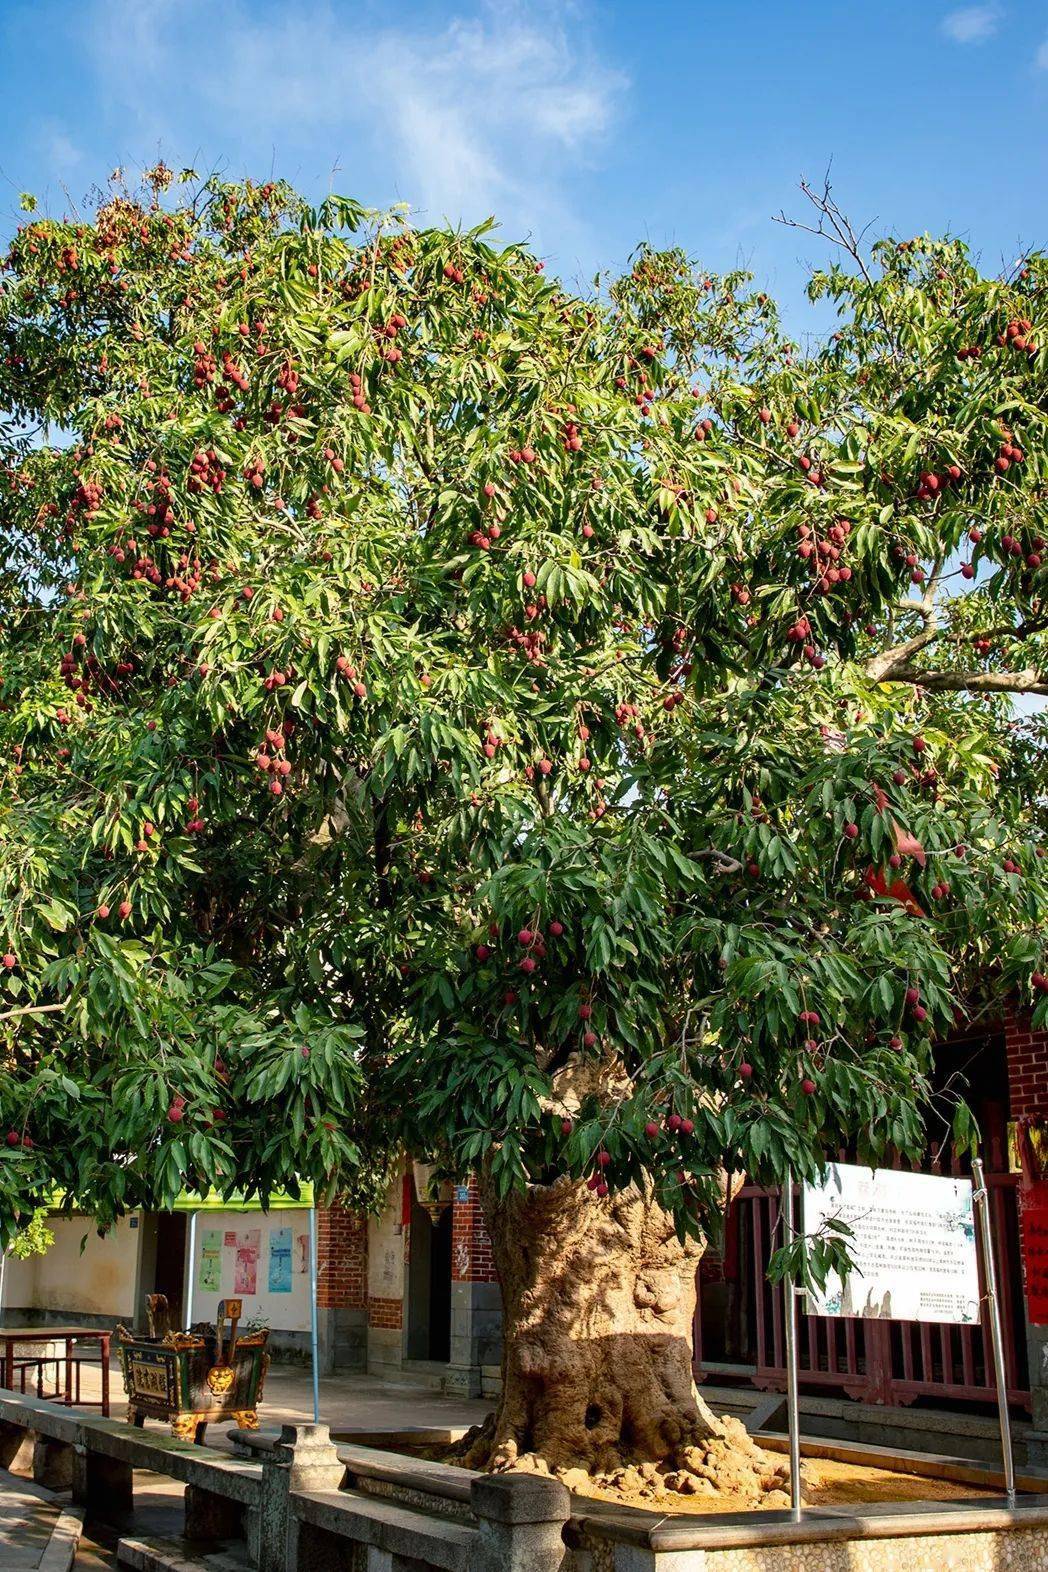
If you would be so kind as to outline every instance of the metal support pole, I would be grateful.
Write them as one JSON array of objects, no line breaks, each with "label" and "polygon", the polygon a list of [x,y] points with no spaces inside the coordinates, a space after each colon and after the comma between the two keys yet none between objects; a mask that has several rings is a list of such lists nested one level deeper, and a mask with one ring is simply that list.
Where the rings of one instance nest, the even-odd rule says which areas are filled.
[{"label": "metal support pole", "polygon": [[319,1394],[319,1345],[318,1322],[318,1253],[316,1207],[311,1205],[309,1212],[310,1284],[311,1356],[312,1374],[313,1416],[314,1424],[319,1424],[320,1409]]},{"label": "metal support pole", "polygon": [[[802,1514],[798,1396],[798,1369],[796,1307],[797,1292],[794,1276],[790,1274],[783,1279],[785,1318],[785,1341],[791,1512],[798,1521]],[[792,1171],[787,1169],[781,1195],[781,1206],[784,1229],[783,1245],[791,1243],[794,1233],[794,1204]]]},{"label": "metal support pole", "polygon": [[184,1297],[184,1330],[188,1331],[192,1322],[196,1243],[197,1212],[193,1211],[189,1215],[188,1242],[188,1260],[186,1282]]},{"label": "metal support pole", "polygon": [[989,1198],[981,1159],[973,1159],[972,1167],[975,1184],[973,1199],[978,1211],[986,1300],[988,1308],[1006,1490],[1009,1507],[1016,1505],[1015,1473],[1007,1390],[1000,1311],[989,1209]]}]

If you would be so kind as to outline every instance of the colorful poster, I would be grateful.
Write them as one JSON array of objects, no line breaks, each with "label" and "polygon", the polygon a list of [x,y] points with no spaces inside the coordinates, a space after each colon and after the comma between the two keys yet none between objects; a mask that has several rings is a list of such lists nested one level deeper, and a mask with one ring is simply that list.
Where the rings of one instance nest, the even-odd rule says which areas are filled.
[{"label": "colorful poster", "polygon": [[202,1234],[202,1244],[198,1275],[198,1288],[205,1292],[220,1292],[222,1235],[220,1230],[204,1230]]},{"label": "colorful poster", "polygon": [[307,1275],[309,1270],[309,1235],[301,1233],[295,1236],[295,1272],[300,1275]]},{"label": "colorful poster", "polygon": [[272,1230],[270,1234],[268,1288],[270,1293],[290,1293],[292,1288],[292,1232],[290,1228],[285,1227]]},{"label": "colorful poster", "polygon": [[237,1235],[235,1231],[226,1231],[224,1235],[224,1245],[227,1247],[235,1248],[237,1244]]},{"label": "colorful poster", "polygon": [[803,1219],[805,1235],[812,1236],[834,1222],[843,1223],[852,1232],[842,1238],[854,1267],[843,1279],[831,1272],[823,1291],[807,1295],[807,1314],[968,1324],[979,1321],[980,1295],[971,1180],[885,1169],[873,1170],[847,1164],[830,1164],[821,1184],[803,1186]]},{"label": "colorful poster", "polygon": [[236,1234],[236,1249],[234,1279],[234,1293],[238,1295],[255,1295],[257,1291],[257,1268],[261,1245],[261,1230],[257,1228]]}]

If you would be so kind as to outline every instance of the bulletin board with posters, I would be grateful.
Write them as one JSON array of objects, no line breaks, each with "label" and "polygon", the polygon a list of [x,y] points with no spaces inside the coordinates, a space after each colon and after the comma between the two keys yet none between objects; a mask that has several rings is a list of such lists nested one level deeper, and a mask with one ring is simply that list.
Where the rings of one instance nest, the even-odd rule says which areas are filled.
[{"label": "bulletin board with posters", "polygon": [[311,1327],[311,1307],[308,1208],[275,1206],[271,1211],[203,1208],[198,1211],[190,1270],[192,1274],[192,1313],[194,1321],[214,1321],[220,1299],[234,1297],[243,1300],[245,1322],[260,1317],[273,1331],[308,1332]]}]

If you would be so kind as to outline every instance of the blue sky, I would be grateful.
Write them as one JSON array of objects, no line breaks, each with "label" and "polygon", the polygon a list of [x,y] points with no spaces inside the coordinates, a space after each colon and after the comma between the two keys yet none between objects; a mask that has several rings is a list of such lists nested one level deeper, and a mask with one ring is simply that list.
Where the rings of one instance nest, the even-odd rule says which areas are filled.
[{"label": "blue sky", "polygon": [[28,188],[53,212],[64,211],[118,164],[131,171],[162,155],[170,165],[287,177],[310,193],[336,188],[377,205],[404,199],[431,219],[499,216],[508,237],[530,236],[554,269],[573,279],[620,265],[638,239],[680,243],[710,268],[748,264],[784,303],[791,326],[805,326],[800,293],[806,263],[824,257],[818,242],[771,222],[779,208],[801,215],[800,176],[819,180],[832,158],[835,194],[858,222],[902,233],[948,228],[969,238],[989,269],[1048,239],[1048,4],[1021,0],[956,5],[928,0],[826,0],[707,4],[579,3],[343,3],[331,0],[0,0],[0,232],[18,222],[17,193]]}]

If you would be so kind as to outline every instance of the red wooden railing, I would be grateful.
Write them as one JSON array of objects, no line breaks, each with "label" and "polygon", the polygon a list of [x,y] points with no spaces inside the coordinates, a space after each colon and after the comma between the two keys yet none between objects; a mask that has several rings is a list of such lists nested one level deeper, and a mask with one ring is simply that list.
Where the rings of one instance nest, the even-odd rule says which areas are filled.
[{"label": "red wooden railing", "polygon": [[[799,1315],[799,1363],[802,1388],[829,1390],[873,1404],[909,1404],[920,1398],[993,1403],[996,1397],[985,1306],[981,1325],[969,1326]],[[736,1375],[763,1390],[785,1390],[783,1288],[767,1281],[766,1262],[778,1244],[779,1192],[746,1185],[734,1201],[725,1246],[723,1279],[701,1281],[695,1332],[695,1373],[698,1380]],[[1018,1177],[1006,1171],[1000,1129],[988,1143],[988,1186],[1002,1318],[1008,1397],[1013,1404],[1029,1409],[1030,1397],[1019,1244]],[[708,1322],[714,1296],[720,1299],[717,1358],[703,1363],[703,1301]],[[965,1167],[954,1158],[921,1164],[922,1171],[962,1173]],[[914,1167],[897,1161],[895,1167]]]}]

